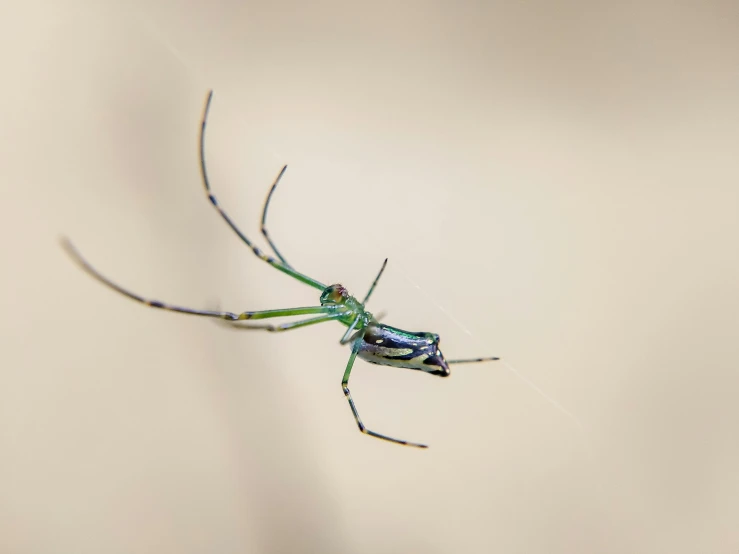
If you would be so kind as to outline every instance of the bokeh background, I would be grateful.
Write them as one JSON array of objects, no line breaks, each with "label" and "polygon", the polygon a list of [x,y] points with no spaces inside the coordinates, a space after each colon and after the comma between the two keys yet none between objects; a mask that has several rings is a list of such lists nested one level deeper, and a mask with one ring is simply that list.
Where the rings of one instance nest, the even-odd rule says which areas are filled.
[{"label": "bokeh background", "polygon": [[[739,553],[739,159],[739,4],[729,1],[677,2],[381,2],[219,1],[79,2],[61,1],[3,2],[1,10],[0,177],[1,186],[0,549],[3,553],[648,553]],[[428,452],[399,447],[360,435],[339,386],[349,350],[338,345],[342,328],[330,324],[281,335],[235,332],[201,319],[147,309],[103,288],[68,260],[57,240],[66,234],[102,272],[143,295],[197,308],[262,309],[316,304],[317,293],[260,263],[234,236],[205,201],[198,172],[197,131],[207,89],[215,88],[207,147],[214,190],[236,221],[256,240],[262,199],[282,163],[291,165],[272,205],[270,231],[289,261],[318,280],[343,283],[361,297],[386,256],[391,260],[370,307],[400,327],[439,332],[447,357],[502,355],[506,363],[457,367],[448,380],[358,362],[351,384],[360,412],[371,429],[432,445]]]}]

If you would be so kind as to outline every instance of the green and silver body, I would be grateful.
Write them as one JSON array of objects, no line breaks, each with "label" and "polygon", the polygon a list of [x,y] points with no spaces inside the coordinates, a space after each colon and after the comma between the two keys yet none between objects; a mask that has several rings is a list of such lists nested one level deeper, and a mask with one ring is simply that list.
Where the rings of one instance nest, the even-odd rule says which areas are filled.
[{"label": "green and silver body", "polygon": [[[427,448],[424,444],[408,442],[366,429],[360,418],[348,387],[350,374],[357,357],[369,363],[416,370],[443,377],[450,376],[449,365],[497,360],[497,357],[451,360],[446,360],[439,348],[439,335],[427,332],[411,332],[380,323],[365,307],[387,264],[387,258],[362,302],[349,294],[344,286],[337,284],[328,286],[294,269],[275,246],[266,228],[267,210],[273,194],[287,167],[283,167],[272,185],[265,201],[262,214],[261,231],[276,257],[266,254],[248,239],[220,206],[211,189],[205,164],[204,139],[208,113],[212,97],[212,90],[208,96],[200,127],[200,166],[203,183],[208,199],[224,220],[257,257],[300,282],[321,291],[319,305],[275,310],[233,312],[191,309],[145,298],[122,287],[101,274],[85,260],[67,239],[62,244],[84,270],[109,287],[133,300],[154,308],[223,320],[232,328],[276,332],[286,331],[335,320],[345,326],[346,330],[339,343],[351,345],[351,353],[342,378],[342,387],[360,431],[371,436],[399,444]],[[311,318],[274,325],[250,321],[312,314]]]}]

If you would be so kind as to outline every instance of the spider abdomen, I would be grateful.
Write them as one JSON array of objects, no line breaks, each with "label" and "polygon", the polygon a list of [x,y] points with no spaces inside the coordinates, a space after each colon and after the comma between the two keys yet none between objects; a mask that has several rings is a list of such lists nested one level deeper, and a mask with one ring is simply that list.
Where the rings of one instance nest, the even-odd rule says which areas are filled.
[{"label": "spider abdomen", "polygon": [[446,376],[450,374],[449,368],[439,348],[439,336],[435,334],[426,332],[411,332],[379,323],[374,323],[367,326],[363,335],[357,338],[360,343],[357,353],[360,358],[370,363],[381,365],[419,370],[435,375]]}]

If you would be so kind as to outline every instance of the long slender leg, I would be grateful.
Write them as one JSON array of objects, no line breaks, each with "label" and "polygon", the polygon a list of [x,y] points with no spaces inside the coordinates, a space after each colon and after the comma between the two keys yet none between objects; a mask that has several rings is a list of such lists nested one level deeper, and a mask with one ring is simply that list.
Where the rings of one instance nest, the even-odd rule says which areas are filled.
[{"label": "long slender leg", "polygon": [[361,314],[356,317],[352,323],[347,329],[345,333],[340,341],[341,346],[342,345],[346,344],[354,338],[349,338],[352,333],[358,324],[362,315]]},{"label": "long slender leg", "polygon": [[481,358],[465,359],[451,360],[447,360],[447,364],[476,363],[490,361],[496,361],[500,359],[499,357],[485,357]]},{"label": "long slender leg", "polygon": [[224,220],[239,237],[252,251],[257,257],[299,281],[320,290],[324,290],[327,286],[316,280],[293,269],[288,265],[271,257],[263,252],[248,239],[220,206],[215,196],[212,192],[207,172],[205,160],[205,145],[204,140],[209,110],[213,94],[212,89],[208,95],[201,123],[200,142],[200,166],[203,183],[208,199]]},{"label": "long slender leg", "polygon": [[[352,335],[362,316],[362,313],[356,317],[343,336],[340,340],[340,344],[343,345],[354,342],[365,330],[361,329]],[[383,311],[378,314],[375,318],[374,316],[373,321],[377,322],[385,317],[386,313]],[[375,282],[376,285],[377,278]],[[383,267],[384,270],[384,264]]]},{"label": "long slender leg", "polygon": [[300,328],[311,325],[335,320],[341,318],[344,314],[329,314],[295,322],[284,323],[279,325],[261,324],[255,324],[227,321],[218,321],[218,323],[226,327],[236,330],[264,330],[270,332],[281,332]]},{"label": "long slender leg", "polygon": [[110,288],[131,299],[151,307],[187,314],[224,319],[232,321],[312,314],[337,314],[336,306],[318,306],[248,312],[243,312],[239,314],[223,311],[199,310],[171,305],[155,300],[145,298],[126,289],[104,276],[85,260],[68,239],[62,239],[62,245],[73,259],[90,275]]},{"label": "long slender leg", "polygon": [[387,265],[388,260],[386,257],[381,268],[373,282],[365,298],[364,299],[362,304],[365,305],[368,301],[375,288]]},{"label": "long slender leg", "polygon": [[287,164],[283,167],[273,183],[270,189],[264,204],[261,223],[261,231],[266,240],[276,255],[283,264],[288,267],[292,267],[286,260],[276,247],[271,238],[266,227],[266,221],[268,208],[273,194],[276,188],[287,168]]},{"label": "long slender leg", "polygon": [[362,433],[394,443],[421,448],[427,448],[427,445],[397,439],[377,433],[366,428],[360,418],[349,389],[348,383],[352,368],[357,355],[361,338],[356,341],[352,350],[342,381],[342,389],[348,401],[359,429]]},{"label": "long slender leg", "polygon": [[354,342],[357,339],[361,339],[362,336],[364,332],[364,329],[359,329],[361,330],[356,331],[352,336],[345,340],[340,341],[340,344],[344,345],[345,344]]}]

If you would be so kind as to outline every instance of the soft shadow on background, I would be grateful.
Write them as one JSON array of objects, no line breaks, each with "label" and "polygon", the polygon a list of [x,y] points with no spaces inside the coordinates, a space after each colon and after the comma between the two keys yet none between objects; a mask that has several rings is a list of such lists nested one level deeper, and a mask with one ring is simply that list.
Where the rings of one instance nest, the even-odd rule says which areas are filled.
[{"label": "soft shadow on background", "polygon": [[[0,18],[3,76],[0,135],[2,188],[2,360],[0,370],[0,551],[10,553],[409,553],[735,553],[739,551],[739,315],[739,10],[736,3],[490,2],[405,3],[169,1],[129,3],[41,2],[5,4]],[[197,163],[197,125],[207,89],[215,88],[207,147],[214,192],[247,233],[257,238],[260,204],[282,163],[291,165],[271,208],[271,233],[292,264],[323,282],[340,282],[362,296],[386,256],[391,260],[370,307],[400,327],[439,332],[447,357],[501,355],[520,375],[501,364],[457,367],[449,380],[357,363],[351,387],[366,424],[379,431],[432,445],[428,452],[399,447],[360,435],[339,386],[349,350],[339,347],[340,326],[326,325],[277,336],[232,331],[199,319],[144,308],[101,287],[69,261],[57,241],[65,233],[102,272],[143,295],[197,308],[262,309],[316,304],[318,295],[255,259],[215,214],[202,192]],[[572,418],[536,391],[526,379],[570,413]]]}]

